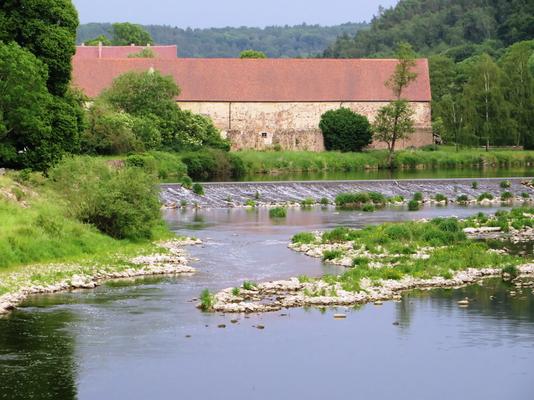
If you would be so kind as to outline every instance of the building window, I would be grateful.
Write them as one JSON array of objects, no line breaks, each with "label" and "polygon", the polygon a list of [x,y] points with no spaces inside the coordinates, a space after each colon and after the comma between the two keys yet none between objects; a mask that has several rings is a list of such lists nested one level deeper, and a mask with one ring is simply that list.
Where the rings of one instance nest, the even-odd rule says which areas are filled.
[{"label": "building window", "polygon": [[262,138],[267,138],[268,137],[268,133],[266,132],[262,132],[261,135]]}]

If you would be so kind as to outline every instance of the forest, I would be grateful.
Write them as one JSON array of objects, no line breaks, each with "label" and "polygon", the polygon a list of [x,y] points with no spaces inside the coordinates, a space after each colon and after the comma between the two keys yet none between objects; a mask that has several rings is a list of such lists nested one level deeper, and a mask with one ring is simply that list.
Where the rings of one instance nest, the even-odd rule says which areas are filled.
[{"label": "forest", "polygon": [[534,149],[534,134],[531,129],[534,124],[534,19],[534,1],[527,0],[401,0],[396,7],[380,10],[379,15],[372,20],[370,29],[352,35],[344,34],[323,52],[323,57],[331,58],[392,57],[398,42],[410,43],[419,57],[429,57],[432,87],[434,130],[446,143],[475,146],[522,146]]},{"label": "forest", "polygon": [[[368,23],[346,23],[340,25],[327,27],[304,24],[293,26],[271,26],[263,28],[245,27],[231,27],[202,29],[182,28],[158,25],[148,25],[144,27],[151,35],[156,44],[177,44],[179,57],[207,57],[211,58],[220,57],[238,57],[241,51],[252,49],[264,52],[268,57],[275,58],[318,56],[341,35],[354,35],[357,31],[368,28]],[[111,37],[112,23],[90,23],[79,25],[77,33],[77,42],[81,43],[102,35]]]}]

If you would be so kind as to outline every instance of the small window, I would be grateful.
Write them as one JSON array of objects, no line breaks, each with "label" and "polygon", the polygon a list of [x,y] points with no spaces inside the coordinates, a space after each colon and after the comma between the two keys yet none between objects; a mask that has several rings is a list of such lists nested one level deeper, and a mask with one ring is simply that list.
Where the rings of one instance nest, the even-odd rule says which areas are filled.
[{"label": "small window", "polygon": [[261,135],[262,138],[267,138],[268,137],[268,133],[266,132],[262,132]]}]

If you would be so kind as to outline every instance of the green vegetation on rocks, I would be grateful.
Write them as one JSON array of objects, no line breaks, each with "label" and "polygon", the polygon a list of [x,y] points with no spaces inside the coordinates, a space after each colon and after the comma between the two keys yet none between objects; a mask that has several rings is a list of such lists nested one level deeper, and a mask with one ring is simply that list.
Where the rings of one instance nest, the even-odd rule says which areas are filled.
[{"label": "green vegetation on rocks", "polygon": [[276,208],[271,208],[269,211],[269,216],[272,218],[284,218],[287,216],[287,212],[286,208],[280,207],[274,207]]}]

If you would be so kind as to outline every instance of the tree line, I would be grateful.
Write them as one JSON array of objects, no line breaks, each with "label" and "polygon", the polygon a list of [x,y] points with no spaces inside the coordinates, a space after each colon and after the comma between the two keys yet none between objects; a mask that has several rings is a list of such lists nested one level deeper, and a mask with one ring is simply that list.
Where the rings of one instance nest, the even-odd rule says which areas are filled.
[{"label": "tree line", "polygon": [[[182,28],[160,25],[147,25],[142,27],[152,36],[155,43],[166,45],[176,44],[178,48],[179,57],[206,57],[211,58],[220,57],[224,58],[233,57],[238,57],[242,51],[250,49],[261,51],[271,58],[302,57],[319,56],[327,46],[334,42],[339,35],[345,34],[352,35],[358,31],[368,27],[368,23],[346,23],[328,27],[304,24],[293,26],[272,26],[264,28],[244,27],[231,27],[202,29]],[[112,23],[91,23],[80,25],[77,32],[77,42],[81,44],[97,37],[101,38],[103,42],[112,41],[114,35]]]}]

